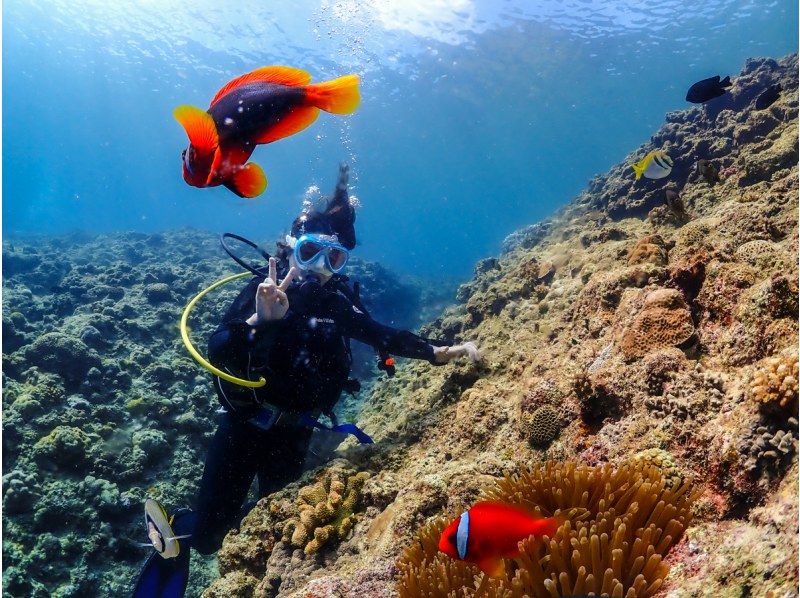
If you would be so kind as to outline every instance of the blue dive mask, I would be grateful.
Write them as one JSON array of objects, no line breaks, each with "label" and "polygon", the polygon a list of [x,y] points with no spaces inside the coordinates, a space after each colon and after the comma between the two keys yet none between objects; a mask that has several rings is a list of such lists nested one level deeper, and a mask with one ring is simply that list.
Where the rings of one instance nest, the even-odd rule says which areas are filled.
[{"label": "blue dive mask", "polygon": [[320,256],[323,255],[325,267],[332,273],[338,273],[344,268],[349,258],[349,251],[342,245],[315,234],[303,234],[296,242],[294,248],[294,257],[297,263],[301,268],[313,270]]}]

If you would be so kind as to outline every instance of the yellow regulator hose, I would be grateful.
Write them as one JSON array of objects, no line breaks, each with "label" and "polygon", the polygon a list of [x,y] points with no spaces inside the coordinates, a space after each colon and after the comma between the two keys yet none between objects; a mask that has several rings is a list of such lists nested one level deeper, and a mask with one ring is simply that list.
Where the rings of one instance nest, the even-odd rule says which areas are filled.
[{"label": "yellow regulator hose", "polygon": [[262,377],[257,381],[248,380],[235,377],[215,367],[200,354],[193,345],[189,337],[187,324],[189,315],[197,302],[208,293],[223,285],[247,276],[253,276],[248,271],[229,276],[216,282],[195,296],[186,306],[183,312],[180,323],[180,331],[183,342],[191,356],[204,368],[216,376],[231,383],[250,388],[256,388],[266,385],[266,380]]}]

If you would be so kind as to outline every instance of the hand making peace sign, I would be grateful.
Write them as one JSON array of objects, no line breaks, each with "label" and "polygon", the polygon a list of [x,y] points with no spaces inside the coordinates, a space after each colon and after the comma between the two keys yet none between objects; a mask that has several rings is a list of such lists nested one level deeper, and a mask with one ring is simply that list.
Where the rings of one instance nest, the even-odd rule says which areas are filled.
[{"label": "hand making peace sign", "polygon": [[264,282],[258,285],[255,298],[256,313],[247,320],[252,325],[257,325],[264,322],[282,319],[285,315],[289,308],[289,303],[285,292],[297,273],[296,267],[291,268],[281,283],[277,285],[277,262],[275,258],[269,258],[269,273]]}]

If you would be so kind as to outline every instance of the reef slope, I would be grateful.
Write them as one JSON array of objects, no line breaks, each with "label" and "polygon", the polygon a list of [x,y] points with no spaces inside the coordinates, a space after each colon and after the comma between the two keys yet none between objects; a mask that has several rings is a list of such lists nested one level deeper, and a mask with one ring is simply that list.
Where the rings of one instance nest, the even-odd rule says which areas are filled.
[{"label": "reef slope", "polygon": [[[548,221],[520,230],[505,241],[503,254],[478,263],[474,278],[458,290],[458,304],[423,329],[426,335],[451,341],[476,340],[486,354],[484,363],[433,368],[423,363],[403,363],[396,377],[375,385],[359,422],[378,442],[373,448],[342,443],[337,459],[258,504],[237,532],[229,534],[220,556],[221,575],[204,596],[281,596],[301,598],[344,596],[395,597],[396,558],[422,524],[443,513],[457,516],[490,481],[525,464],[569,459],[592,464],[647,458],[676,481],[691,475],[700,491],[693,524],[668,558],[672,568],[661,596],[790,596],[798,584],[797,557],[798,126],[797,55],[780,60],[750,59],[726,96],[699,108],[670,113],[652,138],[604,175],[594,178],[583,193]],[[635,181],[630,166],[654,148],[666,150],[676,163],[669,179]],[[305,523],[323,531],[326,543],[312,549],[286,532],[287,523],[300,517],[311,494],[327,517],[306,516]],[[347,489],[358,471],[369,475],[348,507],[330,509],[333,478]],[[763,89],[778,81],[785,91],[771,107],[756,111],[753,101]],[[718,172],[701,173],[697,161],[707,159]]]}]

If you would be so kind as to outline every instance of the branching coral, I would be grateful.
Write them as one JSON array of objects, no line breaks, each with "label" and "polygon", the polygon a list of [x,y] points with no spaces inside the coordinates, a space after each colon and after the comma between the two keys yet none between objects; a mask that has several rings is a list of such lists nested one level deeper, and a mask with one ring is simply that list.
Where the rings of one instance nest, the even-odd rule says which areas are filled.
[{"label": "branching coral", "polygon": [[615,597],[636,598],[654,596],[670,569],[663,559],[691,521],[691,506],[697,496],[688,480],[674,486],[663,477],[659,469],[643,460],[633,460],[616,469],[608,464],[596,467],[552,462],[506,477],[484,493],[483,498],[517,505],[544,516],[562,513],[568,518],[553,537],[543,541],[531,538],[520,543],[521,554],[507,570],[506,576],[493,580],[486,579],[472,566],[437,553],[438,539],[447,522],[440,518],[422,529],[414,542],[400,557],[398,587],[400,597],[467,596],[548,598],[591,594]]},{"label": "branching coral", "polygon": [[356,520],[355,513],[363,484],[370,475],[364,471],[354,475],[342,470],[330,470],[318,482],[300,490],[297,500],[299,512],[299,518],[287,521],[283,531],[283,541],[289,542],[296,547],[302,547],[307,555],[315,553],[325,544],[336,539],[341,540],[345,538],[352,528]]},{"label": "branching coral", "polygon": [[798,356],[796,352],[788,355],[778,355],[765,360],[762,366],[754,375],[749,388],[749,396],[766,409],[789,408],[797,404],[798,392]]}]

